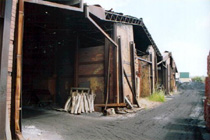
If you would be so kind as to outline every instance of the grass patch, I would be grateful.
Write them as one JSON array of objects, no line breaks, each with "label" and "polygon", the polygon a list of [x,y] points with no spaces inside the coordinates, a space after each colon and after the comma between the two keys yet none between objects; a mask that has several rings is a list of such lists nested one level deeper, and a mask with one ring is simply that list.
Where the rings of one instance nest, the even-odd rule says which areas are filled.
[{"label": "grass patch", "polygon": [[165,95],[163,90],[158,90],[160,91],[155,91],[155,92],[147,98],[151,101],[164,102],[165,102]]}]

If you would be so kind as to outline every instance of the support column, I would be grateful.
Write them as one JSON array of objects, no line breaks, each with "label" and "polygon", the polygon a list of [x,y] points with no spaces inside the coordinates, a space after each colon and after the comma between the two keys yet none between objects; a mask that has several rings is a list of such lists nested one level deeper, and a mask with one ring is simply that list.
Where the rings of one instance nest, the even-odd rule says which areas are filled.
[{"label": "support column", "polygon": [[21,122],[20,114],[21,108],[20,108],[21,103],[22,85],[22,52],[23,42],[23,38],[24,14],[24,2],[23,0],[19,0],[19,4],[18,21],[17,38],[17,62],[16,77],[16,81],[15,98],[15,132],[17,136],[17,137],[21,137],[21,133],[20,120]]},{"label": "support column", "polygon": [[0,118],[0,139],[7,139],[6,125],[8,125],[6,121],[6,116],[8,117],[6,114],[6,106],[7,88],[7,84],[8,66],[8,54],[9,50],[10,34],[11,17],[12,9],[12,0],[5,0],[5,7],[4,4],[2,9],[0,10],[4,12],[5,13],[1,16],[3,17],[2,19],[3,29],[1,30],[2,36],[1,35],[0,37],[2,37],[2,43],[0,44],[1,48],[0,66],[0,111],[1,109]]}]

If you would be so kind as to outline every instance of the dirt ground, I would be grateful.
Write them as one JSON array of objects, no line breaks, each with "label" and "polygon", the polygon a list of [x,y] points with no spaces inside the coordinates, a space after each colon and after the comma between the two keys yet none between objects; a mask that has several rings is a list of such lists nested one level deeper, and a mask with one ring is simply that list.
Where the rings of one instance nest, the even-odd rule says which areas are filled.
[{"label": "dirt ground", "polygon": [[179,85],[180,94],[176,94],[167,97],[167,101],[164,103],[153,108],[149,108],[143,109],[135,113],[131,113],[122,115],[103,117],[101,113],[86,114],[82,115],[73,115],[63,112],[59,112],[51,110],[44,110],[32,108],[28,108],[24,110],[23,115],[23,134],[25,138],[29,138],[31,140],[97,140],[119,140],[117,139],[126,140],[195,140],[210,140],[210,134],[206,132],[203,116],[203,108],[204,86],[203,84],[193,83],[189,83],[191,84]]}]

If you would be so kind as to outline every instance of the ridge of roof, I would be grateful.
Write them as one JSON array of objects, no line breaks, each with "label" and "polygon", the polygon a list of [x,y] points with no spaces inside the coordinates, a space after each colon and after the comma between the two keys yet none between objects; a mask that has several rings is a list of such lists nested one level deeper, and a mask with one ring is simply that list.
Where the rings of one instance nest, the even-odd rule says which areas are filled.
[{"label": "ridge of roof", "polygon": [[142,18],[138,18],[128,15],[123,15],[123,13],[120,13],[109,10],[105,10],[105,13],[106,21],[117,22],[128,24],[139,26],[141,26],[149,39],[151,43],[151,44],[159,56],[162,57],[162,55],[159,50],[156,44],[148,30],[144,23]]}]

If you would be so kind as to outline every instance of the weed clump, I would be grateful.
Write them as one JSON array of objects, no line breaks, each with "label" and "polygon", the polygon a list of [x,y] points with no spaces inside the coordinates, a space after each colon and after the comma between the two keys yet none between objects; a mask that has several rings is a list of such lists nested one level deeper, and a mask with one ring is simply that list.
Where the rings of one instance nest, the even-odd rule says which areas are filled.
[{"label": "weed clump", "polygon": [[165,102],[165,94],[163,93],[166,93],[162,90],[157,90],[153,92],[154,93],[147,98],[151,101],[164,102]]}]

